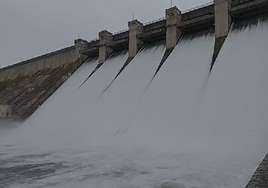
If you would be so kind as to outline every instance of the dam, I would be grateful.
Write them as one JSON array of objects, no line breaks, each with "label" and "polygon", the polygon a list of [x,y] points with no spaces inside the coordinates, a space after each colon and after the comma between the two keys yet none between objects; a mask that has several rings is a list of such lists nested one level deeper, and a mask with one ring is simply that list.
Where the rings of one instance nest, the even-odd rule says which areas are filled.
[{"label": "dam", "polygon": [[128,22],[129,29],[114,33],[104,30],[99,32],[99,38],[91,41],[76,39],[74,45],[63,49],[0,69],[0,117],[8,124],[13,120],[17,123],[15,135],[13,128],[0,134],[1,146],[6,146],[0,154],[1,171],[0,185],[4,187],[20,186],[33,187],[88,187],[146,187],[173,188],[234,187],[267,187],[267,130],[267,66],[267,19],[268,1],[262,0],[214,0],[216,1],[182,12],[176,6],[165,10],[165,17],[144,24],[135,19]]}]

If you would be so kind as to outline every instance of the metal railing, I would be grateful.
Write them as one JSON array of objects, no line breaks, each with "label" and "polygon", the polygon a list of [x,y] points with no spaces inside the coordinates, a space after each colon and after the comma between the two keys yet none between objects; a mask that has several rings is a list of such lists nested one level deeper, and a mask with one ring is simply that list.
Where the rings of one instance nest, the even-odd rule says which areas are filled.
[{"label": "metal railing", "polygon": [[[124,29],[124,30],[119,31],[112,34],[113,35],[115,35],[123,33],[128,31],[128,29]],[[89,41],[88,43],[94,42],[99,40],[99,38],[95,38],[95,39]]]},{"label": "metal railing", "polygon": [[[268,2],[268,0],[257,0],[253,1],[248,1],[238,2],[240,1],[235,2],[235,4],[232,3],[232,7],[234,7],[240,5],[245,5],[250,8],[251,4],[252,5],[255,5],[264,4]],[[248,6],[249,4],[250,6]]]},{"label": "metal railing", "polygon": [[143,26],[149,25],[160,21],[165,20],[165,17],[163,17],[149,22],[144,23]]},{"label": "metal railing", "polygon": [[113,36],[116,35],[123,33],[128,31],[128,29],[124,29],[124,30],[119,31],[112,34]]},{"label": "metal railing", "polygon": [[[230,15],[237,18],[247,16],[256,14],[267,11],[268,1],[268,0],[263,0],[265,1],[258,0],[260,1],[258,1],[243,3],[248,5],[243,7],[237,8],[238,5],[235,6],[231,8]],[[238,4],[241,5],[244,5],[242,4]],[[250,7],[249,5],[250,3]]]},{"label": "metal railing", "polygon": [[210,2],[199,6],[189,9],[185,10],[181,12],[182,14],[190,12],[198,9],[203,8],[210,5],[213,5],[215,3],[212,1]]},{"label": "metal railing", "polygon": [[[215,3],[212,1],[210,2],[209,2],[205,4],[198,6],[197,6],[193,8],[182,11],[181,12],[182,14],[186,13],[202,8],[206,7],[207,6],[212,5]],[[157,22],[162,21],[166,19],[165,17],[161,17],[161,18],[151,21],[144,23],[143,26],[146,26]],[[113,36],[116,35],[123,33],[128,31],[128,29],[124,29],[124,30],[119,31],[112,34]],[[95,38],[97,39],[90,40],[88,43],[94,42],[99,40],[99,38]]]}]

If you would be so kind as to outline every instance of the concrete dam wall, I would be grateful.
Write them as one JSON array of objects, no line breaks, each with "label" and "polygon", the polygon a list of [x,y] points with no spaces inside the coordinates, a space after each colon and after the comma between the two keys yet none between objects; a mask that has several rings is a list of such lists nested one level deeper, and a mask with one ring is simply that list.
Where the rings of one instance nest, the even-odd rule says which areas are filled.
[{"label": "concrete dam wall", "polygon": [[[81,63],[87,58],[98,58],[100,65],[105,62],[110,55],[127,49],[129,58],[124,65],[127,65],[140,49],[144,45],[165,39],[166,47],[166,51],[159,68],[172,51],[178,42],[180,38],[186,35],[195,35],[205,30],[215,31],[215,40],[214,51],[211,68],[229,31],[230,25],[234,20],[244,18],[252,14],[260,14],[265,12],[268,3],[266,0],[260,1],[240,1],[218,0],[214,0],[214,2],[210,3],[191,9],[184,11],[180,11],[176,6],[165,10],[165,17],[154,21],[143,24],[137,20],[128,21],[128,30],[124,30],[113,34],[106,30],[99,32],[99,39],[88,41],[81,39],[75,40],[75,45],[47,54],[10,66],[0,69],[0,76],[1,88],[0,92],[4,97],[7,90],[11,92],[15,86],[19,85],[20,81],[30,80],[29,76],[32,76],[32,80],[37,81],[36,78],[41,78],[39,74],[44,75],[53,70],[59,74],[64,74],[61,76],[66,76],[67,72],[60,73],[59,70],[63,67],[71,66],[74,62]],[[14,107],[18,104],[13,104],[15,100],[11,98],[1,97],[0,101],[0,105],[9,105],[13,108],[19,109],[19,107]],[[17,110],[12,110],[15,115]]]},{"label": "concrete dam wall", "polygon": [[[192,126],[201,122],[199,127],[194,127],[201,134],[194,134],[198,139],[207,134],[204,130],[217,135],[218,140],[228,141],[224,136],[229,136],[237,145],[242,144],[235,140],[233,135],[241,129],[246,132],[251,129],[250,120],[246,121],[246,115],[240,114],[239,109],[247,106],[249,110],[242,111],[250,117],[258,117],[253,111],[260,109],[250,102],[254,101],[265,111],[265,106],[258,100],[253,100],[252,96],[261,98],[266,91],[256,85],[247,78],[247,74],[263,82],[263,74],[257,74],[265,65],[261,61],[251,73],[250,60],[244,60],[247,64],[239,64],[243,59],[232,59],[237,54],[242,57],[244,52],[231,47],[243,40],[251,40],[251,44],[256,46],[255,40],[250,33],[266,35],[258,30],[261,24],[266,23],[266,18],[268,1],[240,1],[216,0],[212,3],[182,13],[176,6],[166,10],[166,17],[150,23],[143,24],[137,20],[133,20],[128,23],[129,30],[113,34],[106,30],[99,33],[99,39],[88,42],[82,39],[77,39],[74,46],[8,67],[0,70],[0,116],[26,119],[64,83],[82,64],[90,68],[82,83],[77,81],[73,92],[78,91],[77,97],[72,104],[73,108],[81,110],[81,114],[75,115],[72,109],[66,110],[65,115],[69,113],[73,115],[69,120],[75,125],[74,119],[81,119],[81,123],[86,127],[88,122],[95,122],[89,126],[94,130],[90,135],[94,138],[95,133],[99,138],[101,133],[108,137],[120,125],[116,134],[120,136],[126,134],[129,139],[139,136],[143,142],[153,131],[157,136],[150,137],[156,142],[158,138],[166,136],[181,143],[193,136],[186,125]],[[265,159],[256,172],[247,187],[267,187],[267,159]],[[239,106],[231,114],[227,109],[233,105],[228,102],[232,99]],[[243,80],[247,80],[250,86],[262,93],[254,93],[244,85]],[[263,51],[259,54],[250,48],[242,48],[248,52],[254,51],[255,57],[259,55],[264,57]],[[223,116],[232,123],[233,129],[228,125],[224,125],[225,121],[220,121]],[[231,181],[237,178],[233,173],[231,178],[224,172],[222,175]],[[238,117],[242,118],[246,127],[240,127],[240,122]],[[176,127],[170,122],[172,120],[184,126]],[[192,50],[199,56],[198,60],[191,54]],[[87,103],[79,101],[78,98],[87,98]],[[236,94],[244,90],[243,98]],[[105,118],[98,119],[98,114],[103,114]],[[257,124],[260,125],[263,121],[256,118]],[[258,28],[255,30],[248,30],[253,26]],[[226,133],[223,137],[218,130]],[[133,135],[128,132],[131,126]],[[176,140],[179,131],[181,138]],[[215,185],[224,185],[225,181]],[[265,46],[265,41],[258,41]],[[162,96],[165,96],[165,101],[161,101]],[[181,133],[189,134],[187,138]],[[221,102],[226,99],[226,105]],[[199,112],[203,108],[208,110]],[[217,128],[213,126],[223,124]],[[61,105],[58,110],[63,110]],[[252,100],[245,102],[247,98]],[[205,118],[210,116],[216,118]],[[253,108],[248,107],[249,103]],[[107,124],[112,124],[108,128]],[[107,132],[102,132],[104,128]],[[263,134],[259,134],[262,139]],[[236,77],[238,73],[240,77]],[[241,87],[241,91],[237,89]]]},{"label": "concrete dam wall", "polygon": [[71,46],[71,47],[66,48],[50,53],[34,58],[25,61],[9,66],[0,69],[0,81],[2,81],[8,79],[13,79],[18,76],[32,75],[33,74],[39,71],[42,71],[48,69],[52,69],[56,67],[67,65],[77,60],[77,55],[75,46]]},{"label": "concrete dam wall", "polygon": [[56,90],[82,63],[85,59],[77,52],[77,46],[80,43],[76,43],[76,45],[69,47],[31,59],[0,69],[0,118],[11,118],[24,120],[32,114],[47,98],[53,94]]}]

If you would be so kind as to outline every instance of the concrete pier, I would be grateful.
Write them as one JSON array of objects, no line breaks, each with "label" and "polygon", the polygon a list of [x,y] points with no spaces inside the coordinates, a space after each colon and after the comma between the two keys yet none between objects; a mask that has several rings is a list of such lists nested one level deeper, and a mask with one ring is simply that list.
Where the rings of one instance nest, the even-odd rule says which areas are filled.
[{"label": "concrete pier", "polygon": [[99,63],[104,63],[105,61],[112,52],[113,51],[109,46],[108,48],[108,44],[112,42],[113,38],[113,37],[112,33],[111,33],[106,30],[102,30],[104,31],[100,31],[99,34]]},{"label": "concrete pier", "polygon": [[10,105],[0,105],[0,118],[8,118],[12,117],[12,109]]},{"label": "concrete pier", "polygon": [[176,6],[165,10],[166,20],[166,49],[170,49],[176,46],[177,43],[182,33],[179,27],[181,25],[182,15],[181,17],[181,12]]},{"label": "concrete pier", "polygon": [[84,58],[82,57],[86,58],[86,56],[81,53],[80,52],[86,49],[87,49],[87,41],[80,38],[78,39],[77,39],[74,41],[75,47],[77,58]]},{"label": "concrete pier", "polygon": [[134,57],[138,51],[142,44],[142,40],[139,37],[140,33],[141,35],[143,31],[143,24],[136,19],[137,20],[130,21],[128,22],[129,32],[129,57]]},{"label": "concrete pier", "polygon": [[114,51],[129,49],[129,57],[134,57],[142,43],[150,43],[162,40],[166,40],[166,48],[171,49],[175,47],[181,35],[194,32],[198,32],[198,30],[215,27],[215,35],[216,39],[225,38],[228,34],[230,27],[231,21],[237,17],[242,18],[252,14],[268,12],[268,0],[259,1],[259,0],[214,0],[215,1],[181,12],[176,6],[165,10],[165,17],[143,24],[136,20],[129,22],[128,29],[114,34],[113,35],[107,31],[103,31],[103,39],[96,39],[89,42],[88,41],[87,48],[80,50],[80,52],[88,57],[95,57],[99,56],[100,62],[104,62],[110,53]]},{"label": "concrete pier", "polygon": [[228,34],[230,26],[231,21],[231,17],[229,13],[230,7],[230,0],[214,0],[214,4],[215,20],[215,37],[217,38],[226,37]]}]

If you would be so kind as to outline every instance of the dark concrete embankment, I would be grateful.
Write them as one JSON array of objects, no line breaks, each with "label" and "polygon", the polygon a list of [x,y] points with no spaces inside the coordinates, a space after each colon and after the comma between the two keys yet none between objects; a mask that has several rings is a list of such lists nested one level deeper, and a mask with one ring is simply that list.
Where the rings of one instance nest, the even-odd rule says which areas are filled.
[{"label": "dark concrete embankment", "polygon": [[1,82],[0,83],[0,104],[6,104],[12,106],[12,117],[15,119],[23,120],[27,118],[41,105],[53,94],[76,69],[80,66],[82,61],[79,59],[74,62],[67,65],[62,65],[55,68],[45,69],[47,70],[41,70],[31,75],[19,75],[16,77],[11,79],[7,79]]}]

